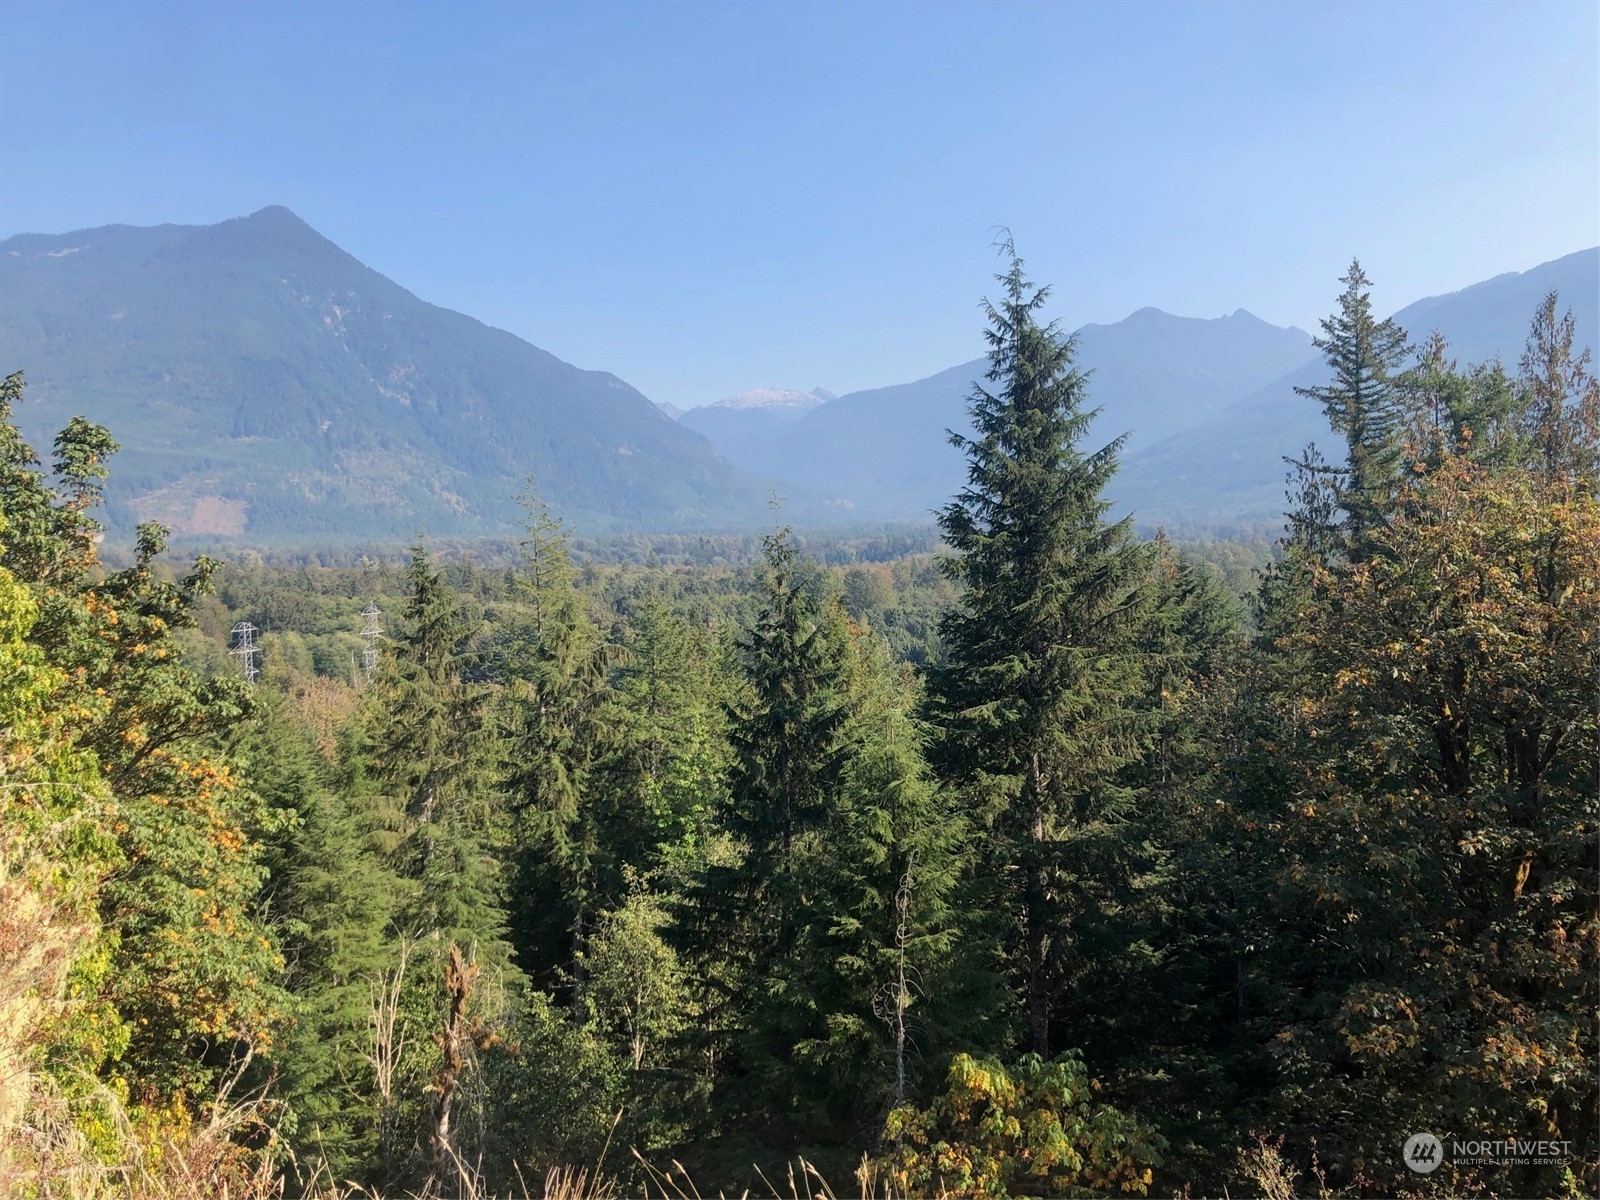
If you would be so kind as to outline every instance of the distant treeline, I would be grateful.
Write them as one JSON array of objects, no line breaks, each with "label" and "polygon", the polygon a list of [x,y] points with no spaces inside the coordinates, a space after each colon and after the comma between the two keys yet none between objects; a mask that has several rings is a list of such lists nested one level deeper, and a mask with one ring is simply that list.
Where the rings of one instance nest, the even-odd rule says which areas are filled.
[{"label": "distant treeline", "polygon": [[[519,538],[433,538],[420,531],[412,542],[382,542],[318,545],[313,537],[297,545],[253,545],[243,540],[177,539],[174,547],[185,552],[210,554],[223,561],[257,562],[272,566],[360,567],[369,562],[402,563],[409,558],[412,543],[425,543],[439,559],[463,557],[488,567],[520,561],[521,543]],[[761,559],[764,534],[761,530],[723,533],[681,534],[626,533],[569,537],[570,553],[577,562],[707,566],[752,565]],[[795,530],[794,540],[809,558],[826,563],[880,562],[935,550],[941,544],[938,528],[931,523],[893,523]]]}]

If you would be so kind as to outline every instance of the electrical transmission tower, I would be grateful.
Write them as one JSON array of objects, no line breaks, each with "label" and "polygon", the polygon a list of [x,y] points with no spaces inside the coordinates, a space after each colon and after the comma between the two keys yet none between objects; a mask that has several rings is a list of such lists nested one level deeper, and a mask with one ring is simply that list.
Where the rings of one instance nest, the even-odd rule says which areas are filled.
[{"label": "electrical transmission tower", "polygon": [[365,624],[361,634],[365,644],[361,660],[364,678],[370,678],[379,661],[379,639],[384,635],[381,623],[381,612],[374,603],[369,602],[362,612]]},{"label": "electrical transmission tower", "polygon": [[254,685],[260,673],[256,660],[260,650],[255,640],[258,629],[248,621],[241,621],[232,631],[235,641],[230,653],[239,660],[242,676],[248,684]]}]

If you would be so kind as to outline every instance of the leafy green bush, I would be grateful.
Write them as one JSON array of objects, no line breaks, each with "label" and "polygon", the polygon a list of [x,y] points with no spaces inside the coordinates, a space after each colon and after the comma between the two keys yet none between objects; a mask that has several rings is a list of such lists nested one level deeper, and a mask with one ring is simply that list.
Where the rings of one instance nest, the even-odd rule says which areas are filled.
[{"label": "leafy green bush", "polygon": [[1049,1062],[1030,1054],[1008,1069],[995,1059],[956,1055],[949,1070],[946,1093],[921,1110],[909,1106],[896,1109],[888,1117],[884,1136],[895,1147],[874,1165],[895,1194],[999,1197],[1015,1195],[1075,1196],[1110,1191],[1145,1194],[1167,1143],[1146,1121],[1095,1100],[1099,1088],[1075,1051]]}]

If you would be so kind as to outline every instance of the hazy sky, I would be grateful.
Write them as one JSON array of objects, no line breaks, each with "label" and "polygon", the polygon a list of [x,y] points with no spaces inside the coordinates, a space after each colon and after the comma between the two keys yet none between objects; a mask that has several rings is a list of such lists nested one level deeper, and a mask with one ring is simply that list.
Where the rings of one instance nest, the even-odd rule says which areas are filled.
[{"label": "hazy sky", "polygon": [[281,202],[359,258],[424,297],[508,329],[579,365],[613,370],[655,398],[689,406],[763,384],[848,390],[918,378],[980,354],[978,299],[991,285],[993,227],[1009,225],[1034,277],[1056,285],[1054,313],[1070,325],[1118,320],[1144,304],[1199,317],[1245,307],[1271,321],[1310,328],[1330,306],[1344,264],[1360,255],[1384,310],[1600,242],[1600,6],[1593,0],[1360,3],[691,3],[304,4],[86,5],[8,0],[0,19],[0,236],[113,223],[211,222]]}]

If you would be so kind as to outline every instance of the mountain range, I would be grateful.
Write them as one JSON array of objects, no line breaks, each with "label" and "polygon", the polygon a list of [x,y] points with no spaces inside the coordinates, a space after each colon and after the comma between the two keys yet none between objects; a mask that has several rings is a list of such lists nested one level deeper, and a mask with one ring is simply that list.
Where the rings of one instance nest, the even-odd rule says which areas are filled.
[{"label": "mountain range", "polygon": [[820,406],[838,398],[821,388],[806,392],[785,388],[771,387],[750,390],[708,405],[697,406],[678,415],[680,422],[703,436],[731,461],[764,474],[768,473],[755,466],[764,447],[781,443],[788,428]]},{"label": "mountain range", "polygon": [[[1128,454],[1115,483],[1116,494],[1137,512],[1143,523],[1202,530],[1222,523],[1274,521],[1284,510],[1286,457],[1296,456],[1312,441],[1327,448],[1329,458],[1338,459],[1344,453],[1315,403],[1295,395],[1294,388],[1326,383],[1327,367],[1317,356],[1281,378],[1242,396],[1199,426]],[[1527,339],[1535,310],[1548,291],[1557,291],[1561,309],[1573,312],[1578,346],[1600,349],[1600,248],[1590,248],[1517,273],[1504,274],[1454,293],[1419,300],[1392,315],[1416,345],[1436,330],[1447,338],[1449,355],[1464,366],[1498,359],[1514,374]]]},{"label": "mountain range", "polygon": [[[968,431],[967,403],[975,381],[982,381],[989,364],[980,357],[912,383],[846,394],[790,423],[773,422],[760,413],[722,413],[720,429],[706,433],[736,464],[753,473],[824,494],[845,511],[876,518],[924,518],[964,483],[964,461],[945,431]],[[1104,410],[1095,427],[1097,437],[1129,436],[1128,446],[1144,445],[1207,420],[1229,404],[1304,362],[1312,350],[1310,335],[1298,329],[1275,327],[1243,311],[1212,320],[1177,317],[1148,307],[1113,325],[1087,325],[1077,332],[1079,360],[1091,373],[1091,401]]]},{"label": "mountain range", "polygon": [[702,407],[714,410],[735,410],[742,411],[757,410],[770,411],[789,418],[798,419],[817,406],[837,398],[834,394],[819,387],[807,392],[778,387],[768,387],[749,390]]},{"label": "mountain range", "polygon": [[[1089,401],[1101,411],[1090,432],[1097,444],[1125,434],[1123,465],[1110,490],[1119,512],[1132,512],[1141,524],[1196,532],[1273,521],[1284,511],[1285,458],[1332,436],[1317,405],[1296,395],[1293,388],[1325,382],[1327,370],[1306,331],[1272,325],[1243,310],[1211,320],[1179,317],[1147,307],[1112,325],[1084,325],[1076,334],[1079,365],[1089,371]],[[831,497],[840,509],[879,519],[925,519],[964,483],[964,461],[945,431],[970,432],[966,400],[987,369],[986,359],[974,359],[912,383],[847,394],[791,423],[774,422],[760,413],[719,413],[716,428],[698,425],[734,463],[754,473]],[[1553,288],[1574,312],[1580,344],[1600,347],[1600,252],[1597,247],[1522,272],[1502,275],[1452,294],[1420,300],[1393,315],[1416,341],[1435,329],[1446,335],[1452,355],[1467,364],[1499,357],[1514,368],[1538,302]]]},{"label": "mountain range", "polygon": [[25,369],[30,385],[18,422],[38,447],[76,413],[106,424],[124,448],[113,469],[106,513],[114,529],[157,518],[182,535],[241,535],[258,540],[504,533],[519,522],[516,498],[527,477],[580,529],[693,528],[741,523],[760,508],[766,491],[630,386],[610,373],[579,369],[504,331],[423,301],[341,250],[283,207],[210,226],[106,227],[62,235],[19,235],[0,243],[0,371]]},{"label": "mountain range", "polygon": [[[790,519],[811,523],[925,519],[963,483],[963,463],[945,431],[967,429],[966,400],[988,367],[980,357],[911,383],[842,395],[768,387],[683,412],[653,403],[614,374],[575,367],[509,333],[425,302],[347,254],[284,208],[210,226],[108,227],[60,235],[22,234],[0,242],[0,372],[25,369],[30,383],[18,423],[41,448],[74,413],[105,423],[123,445],[108,491],[107,522],[115,530],[157,518],[182,535],[265,544],[509,533],[520,520],[515,498],[527,479],[581,532],[725,530],[765,524],[770,486],[784,494]],[[1144,523],[1196,529],[1273,518],[1282,508],[1283,457],[1330,436],[1315,405],[1294,395],[1293,386],[1322,381],[1326,373],[1306,331],[1274,326],[1242,310],[1214,319],[1181,318],[1147,307],[1116,323],[1077,330],[1078,362],[1089,371],[1095,440],[1128,435],[1112,497]],[[1581,342],[1600,346],[1600,248],[1409,305],[1395,316],[1417,339],[1437,327],[1466,363],[1499,356],[1514,365],[1537,302],[1552,287],[1575,312]]]}]

